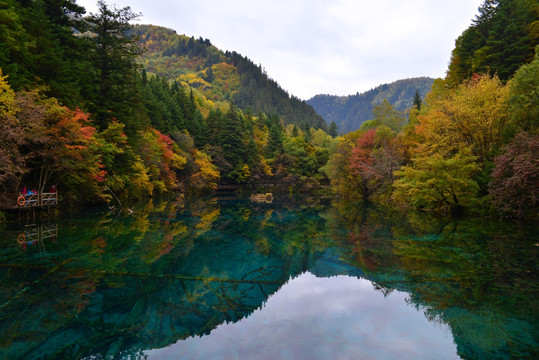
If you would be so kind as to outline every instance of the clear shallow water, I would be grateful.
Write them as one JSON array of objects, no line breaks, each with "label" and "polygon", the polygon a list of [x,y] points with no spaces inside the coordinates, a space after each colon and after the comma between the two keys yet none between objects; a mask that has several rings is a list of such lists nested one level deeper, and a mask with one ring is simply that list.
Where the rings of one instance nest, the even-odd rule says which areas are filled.
[{"label": "clear shallow water", "polygon": [[539,242],[536,226],[525,227],[485,220],[447,221],[411,214],[406,217],[378,209],[359,208],[345,204],[322,206],[318,202],[258,204],[242,201],[199,200],[187,204],[171,203],[137,209],[131,216],[92,212],[65,217],[47,225],[26,227],[5,226],[0,232],[0,359],[207,359],[375,358],[490,359],[534,358],[538,350],[538,296],[537,257]]}]

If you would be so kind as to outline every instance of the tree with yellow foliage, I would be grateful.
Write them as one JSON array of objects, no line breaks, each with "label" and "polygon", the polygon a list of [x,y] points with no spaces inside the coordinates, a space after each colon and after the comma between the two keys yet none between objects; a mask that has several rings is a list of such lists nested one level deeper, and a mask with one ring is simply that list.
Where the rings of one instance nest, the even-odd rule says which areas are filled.
[{"label": "tree with yellow foliage", "polygon": [[420,135],[423,144],[431,153],[444,154],[450,154],[464,148],[470,148],[473,154],[483,160],[492,159],[494,150],[498,149],[502,144],[502,134],[507,121],[507,101],[509,94],[509,89],[496,77],[485,75],[475,77],[463,83],[454,89],[439,92],[434,96],[428,97],[428,113],[418,116],[419,122],[416,128],[416,134]]},{"label": "tree with yellow foliage", "polygon": [[411,166],[404,166],[393,174],[398,178],[394,183],[393,199],[414,208],[456,212],[472,204],[477,198],[479,187],[473,179],[474,175],[479,169],[475,158],[468,149],[462,149],[452,157],[445,157],[440,154],[422,154],[413,158]]}]

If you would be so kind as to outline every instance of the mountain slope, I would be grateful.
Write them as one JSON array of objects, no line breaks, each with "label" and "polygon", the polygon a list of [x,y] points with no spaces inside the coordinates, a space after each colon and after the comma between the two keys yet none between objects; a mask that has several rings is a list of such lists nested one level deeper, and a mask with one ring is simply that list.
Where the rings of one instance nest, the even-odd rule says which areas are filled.
[{"label": "mountain slope", "polygon": [[138,25],[133,28],[135,33],[140,39],[140,43],[146,50],[139,60],[147,72],[169,80],[185,83],[203,93],[206,98],[212,101],[231,101],[236,105],[244,110],[250,109],[255,113],[263,112],[267,114],[276,114],[283,118],[286,123],[293,123],[304,128],[309,126],[326,129],[326,124],[323,118],[307,103],[289,94],[279,86],[277,82],[269,78],[260,66],[256,65],[247,58],[235,52],[224,52],[213,46],[209,40],[179,35],[173,30],[151,25]]},{"label": "mountain slope", "polygon": [[363,122],[372,118],[372,109],[386,99],[398,110],[402,111],[411,106],[416,90],[417,90],[422,98],[429,91],[434,79],[426,77],[414,78],[401,80],[388,84],[381,85],[364,93],[347,96],[321,95],[317,95],[306,101],[329,123],[333,121],[336,123],[341,134],[356,130],[360,127]]}]

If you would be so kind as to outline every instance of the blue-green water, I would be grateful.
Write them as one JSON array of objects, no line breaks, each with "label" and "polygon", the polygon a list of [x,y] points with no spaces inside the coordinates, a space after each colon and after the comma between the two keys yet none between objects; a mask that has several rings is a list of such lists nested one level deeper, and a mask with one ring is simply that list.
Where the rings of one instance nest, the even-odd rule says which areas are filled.
[{"label": "blue-green water", "polygon": [[407,215],[337,203],[278,201],[268,205],[239,200],[199,199],[185,203],[149,204],[129,215],[95,211],[76,214],[33,226],[4,225],[0,232],[0,359],[455,359],[498,359],[535,358],[539,352],[538,304],[539,284],[537,260],[539,241],[536,225],[523,226],[482,219],[456,221],[415,214]]}]

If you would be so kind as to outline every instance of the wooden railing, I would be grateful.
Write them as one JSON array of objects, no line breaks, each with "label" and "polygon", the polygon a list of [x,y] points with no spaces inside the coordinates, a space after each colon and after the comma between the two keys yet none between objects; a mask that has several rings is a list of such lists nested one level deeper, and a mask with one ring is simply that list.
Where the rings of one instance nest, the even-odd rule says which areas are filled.
[{"label": "wooden railing", "polygon": [[39,207],[44,207],[53,206],[57,205],[58,201],[58,194],[55,192],[53,193],[22,194],[1,194],[0,199],[0,208],[7,209],[19,209]]},{"label": "wooden railing", "polygon": [[17,204],[21,207],[34,207],[39,205],[39,195],[37,194],[23,194],[25,195],[20,195],[17,199]]},{"label": "wooden railing", "polygon": [[57,203],[57,193],[55,192],[53,193],[42,193],[40,199],[42,207],[43,206],[47,206],[56,205]]}]

